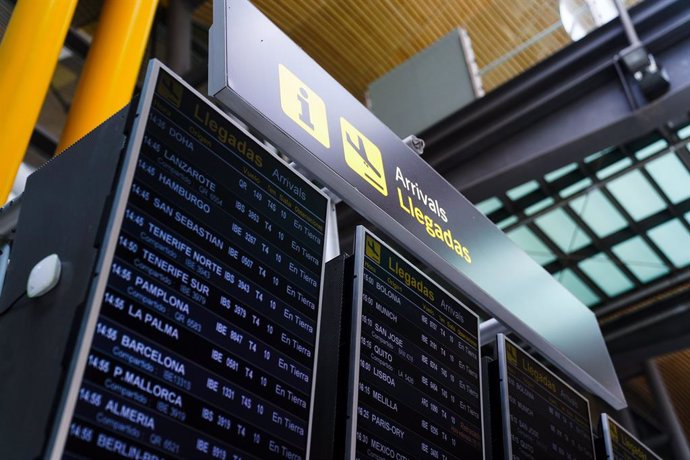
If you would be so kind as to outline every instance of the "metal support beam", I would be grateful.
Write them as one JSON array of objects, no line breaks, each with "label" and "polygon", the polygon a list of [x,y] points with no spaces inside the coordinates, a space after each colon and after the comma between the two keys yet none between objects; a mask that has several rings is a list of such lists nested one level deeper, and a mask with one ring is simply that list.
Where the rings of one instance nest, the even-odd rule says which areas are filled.
[{"label": "metal support beam", "polygon": [[631,433],[636,437],[639,438],[639,434],[636,427],[631,409],[629,407],[619,411],[618,414],[620,418],[621,424]]},{"label": "metal support beam", "polygon": [[0,73],[0,143],[0,204],[4,203],[12,188],[16,173],[23,158],[56,66],[62,46],[78,0],[50,0],[41,2],[31,1],[18,2],[14,10],[0,46],[0,62],[2,66]]},{"label": "metal support beam", "polygon": [[173,71],[181,75],[185,75],[191,68],[192,44],[192,23],[193,5],[187,0],[170,0],[167,10],[166,18],[167,28],[167,52],[168,64]]},{"label": "metal support beam", "polygon": [[637,45],[641,44],[641,42],[633,24],[625,6],[621,0],[614,0],[614,3],[619,14],[619,18],[622,24],[629,41],[631,45]]},{"label": "metal support beam", "polygon": [[655,361],[651,359],[645,363],[645,368],[650,387],[654,395],[665,425],[669,433],[674,454],[677,459],[690,460],[690,448],[681,423],[674,409],[672,401],[666,387],[662,376]]},{"label": "metal support beam", "polygon": [[646,48],[663,63],[673,83],[671,92],[636,111],[631,107],[616,69],[615,56],[628,46],[628,38],[621,24],[614,21],[598,29],[582,40],[567,47],[551,58],[464,108],[421,134],[427,143],[425,159],[471,200],[481,200],[614,144],[618,145],[632,140],[678,117],[684,116],[690,103],[690,64],[686,58],[690,49],[690,3],[670,0],[656,0],[642,3],[631,10],[632,20]]},{"label": "metal support beam", "polygon": [[508,333],[509,331],[504,325],[494,318],[491,318],[480,323],[479,331],[480,347],[491,343],[495,341],[497,334],[502,333]]},{"label": "metal support beam", "polygon": [[98,28],[95,34],[56,153],[61,152],[129,103],[135,86],[157,5],[158,0],[107,0],[103,6]]}]

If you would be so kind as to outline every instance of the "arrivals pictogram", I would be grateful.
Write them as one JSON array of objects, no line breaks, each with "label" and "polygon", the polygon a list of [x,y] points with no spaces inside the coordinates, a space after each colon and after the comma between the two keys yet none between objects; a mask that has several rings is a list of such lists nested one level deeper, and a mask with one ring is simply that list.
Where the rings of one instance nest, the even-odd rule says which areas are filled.
[{"label": "arrivals pictogram", "polygon": [[340,121],[343,142],[344,154],[347,165],[364,179],[384,196],[388,195],[382,155],[380,149],[370,140],[366,137],[349,122],[341,116]]}]

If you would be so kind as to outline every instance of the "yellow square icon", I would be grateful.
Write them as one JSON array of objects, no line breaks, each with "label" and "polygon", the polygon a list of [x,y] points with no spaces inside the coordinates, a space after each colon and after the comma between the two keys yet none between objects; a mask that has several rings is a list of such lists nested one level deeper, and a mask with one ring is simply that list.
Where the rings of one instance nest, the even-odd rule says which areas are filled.
[{"label": "yellow square icon", "polygon": [[157,87],[157,91],[159,95],[167,100],[173,105],[179,109],[182,101],[183,88],[181,84],[169,75],[161,71],[159,74],[159,78]]},{"label": "yellow square icon", "polygon": [[380,243],[373,239],[368,236],[365,240],[365,252],[366,256],[371,258],[379,265],[381,261],[381,247]]},{"label": "yellow square icon", "polygon": [[322,98],[312,90],[292,72],[280,63],[279,65],[279,80],[281,107],[284,113],[325,147],[330,149],[330,144],[326,106]]},{"label": "yellow square icon", "polygon": [[344,154],[347,165],[357,173],[384,196],[388,195],[387,187],[382,156],[381,152],[378,147],[353,126],[346,119],[341,117],[340,123],[343,142]]}]

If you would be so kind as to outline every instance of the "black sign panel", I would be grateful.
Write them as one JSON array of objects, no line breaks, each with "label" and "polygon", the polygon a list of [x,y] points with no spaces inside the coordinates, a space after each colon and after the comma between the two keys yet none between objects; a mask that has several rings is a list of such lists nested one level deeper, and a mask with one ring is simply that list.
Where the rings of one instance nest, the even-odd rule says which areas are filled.
[{"label": "black sign panel", "polygon": [[501,395],[500,402],[503,430],[505,459],[525,460],[556,459],[575,460],[594,459],[593,441],[591,429],[589,404],[588,400],[519,347],[501,334],[498,338],[500,388]]},{"label": "black sign panel", "polygon": [[[247,0],[214,0],[214,22],[210,35],[209,91],[228,107],[264,133],[278,146],[359,213],[461,290],[478,305],[516,332],[564,371],[617,408],[625,407],[625,400],[594,314],[484,216],[421,157],[409,148],[388,128]],[[542,313],[558,304],[559,321],[555,322]]]},{"label": "black sign panel", "polygon": [[602,440],[604,444],[604,451],[606,456],[606,460],[662,460],[659,456],[654,453],[645,445],[609,416],[602,413],[601,418]]},{"label": "black sign panel", "polygon": [[348,436],[350,455],[357,459],[380,458],[417,459],[483,459],[483,444],[478,337],[478,317],[434,282],[385,244],[360,226],[357,232],[355,260],[355,281],[349,412],[350,420]]},{"label": "black sign panel", "polygon": [[65,456],[96,458],[302,459],[307,457],[321,289],[327,198],[165,69],[154,63],[149,74],[148,88],[132,138],[142,139],[131,158],[135,168],[121,223],[111,230],[116,247],[65,446]]}]

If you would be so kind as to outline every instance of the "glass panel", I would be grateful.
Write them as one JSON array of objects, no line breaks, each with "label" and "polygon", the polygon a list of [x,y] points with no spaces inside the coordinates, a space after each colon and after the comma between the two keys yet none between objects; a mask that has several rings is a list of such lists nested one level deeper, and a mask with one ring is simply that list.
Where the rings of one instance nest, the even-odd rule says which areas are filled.
[{"label": "glass panel", "polygon": [[632,288],[633,284],[618,268],[609,257],[603,254],[599,254],[581,262],[578,264],[585,274],[603,290],[609,297],[613,297]]},{"label": "glass panel", "polygon": [[477,209],[485,215],[487,215],[501,208],[502,206],[500,199],[493,197],[479,203],[475,205]]},{"label": "glass panel", "polygon": [[591,242],[591,241],[583,231],[562,209],[556,209],[537,218],[536,223],[546,234],[555,243],[566,253],[572,252],[585,246]]},{"label": "glass panel", "polygon": [[675,153],[669,153],[653,160],[645,167],[663,191],[674,204],[682,201],[690,197],[690,175],[687,169],[679,159]]},{"label": "glass panel", "polygon": [[677,134],[680,139],[685,139],[689,137],[690,137],[690,125],[688,125],[683,128],[677,131]]},{"label": "glass panel", "polygon": [[590,163],[602,157],[606,154],[612,151],[613,149],[614,148],[610,147],[603,150],[585,157],[585,161],[586,163]]},{"label": "glass panel", "polygon": [[614,253],[635,275],[641,282],[648,282],[658,277],[668,273],[669,269],[643,239],[642,237],[638,236],[612,247]]},{"label": "glass panel", "polygon": [[612,175],[632,165],[632,160],[629,158],[625,158],[618,161],[596,172],[596,176],[600,179],[603,179]]},{"label": "glass panel", "polygon": [[677,218],[651,229],[648,234],[653,241],[664,253],[675,266],[682,267],[690,263],[690,236],[681,222]]},{"label": "glass panel", "polygon": [[583,190],[592,185],[592,180],[589,178],[585,178],[565,188],[559,192],[559,195],[564,198],[574,194],[582,190]]},{"label": "glass panel", "polygon": [[524,211],[526,215],[530,215],[536,213],[553,205],[555,201],[553,198],[549,197],[534,204],[528,207]]},{"label": "glass panel", "polygon": [[506,193],[509,198],[514,201],[538,189],[539,185],[537,181],[533,180],[507,191]]},{"label": "glass panel", "polygon": [[546,174],[544,177],[547,182],[552,182],[556,180],[577,169],[578,167],[577,163],[572,163],[570,164]]},{"label": "glass panel", "polygon": [[661,139],[637,151],[635,155],[638,160],[642,160],[655,154],[664,149],[668,146],[667,142],[665,140]]},{"label": "glass panel", "polygon": [[627,223],[622,215],[616,209],[607,197],[599,190],[594,190],[585,195],[574,199],[570,204],[571,208],[585,221],[598,237],[602,238],[627,226]]},{"label": "glass panel", "polygon": [[566,269],[554,275],[557,280],[572,293],[582,302],[586,305],[590,306],[599,302],[600,298],[582,281],[580,277],[575,274],[570,269]]},{"label": "glass panel", "polygon": [[507,227],[516,223],[517,223],[518,219],[516,216],[511,216],[497,223],[498,228],[503,229]]},{"label": "glass panel", "polygon": [[635,170],[611,181],[607,186],[610,191],[632,217],[634,220],[640,220],[666,208],[664,202],[648,181],[640,171]]},{"label": "glass panel", "polygon": [[531,257],[540,264],[544,265],[556,259],[555,256],[542,241],[530,230],[526,226],[522,226],[509,232],[507,235]]}]

